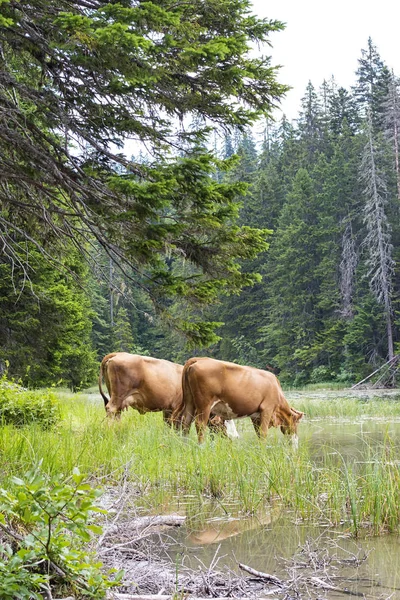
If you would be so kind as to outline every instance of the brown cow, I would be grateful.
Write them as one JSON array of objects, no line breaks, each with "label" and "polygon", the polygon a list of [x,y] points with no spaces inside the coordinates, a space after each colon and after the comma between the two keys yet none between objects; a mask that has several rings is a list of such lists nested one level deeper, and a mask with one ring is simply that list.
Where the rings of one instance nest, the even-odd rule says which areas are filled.
[{"label": "brown cow", "polygon": [[297,424],[304,414],[289,406],[284,396],[279,382],[275,375],[263,370],[205,357],[193,357],[186,362],[183,373],[183,402],[178,412],[181,418],[184,433],[188,433],[193,419],[195,419],[199,442],[203,442],[205,427],[211,413],[226,419],[234,419],[249,416],[252,420],[256,432],[259,437],[266,438],[269,426],[280,427],[283,433],[293,435],[293,442],[297,445]]},{"label": "brown cow", "polygon": [[[182,378],[183,366],[166,360],[121,352],[108,354],[104,357],[100,366],[99,383],[99,390],[104,402],[107,414],[119,418],[122,411],[130,406],[142,414],[149,412],[162,411],[164,420],[167,424],[172,425],[172,414],[182,403]],[[208,424],[211,432],[216,433],[221,433],[230,437],[238,437],[235,425],[229,423],[217,416],[209,420]],[[109,400],[102,391],[102,382],[103,376],[110,396]]]},{"label": "brown cow", "polygon": [[[99,377],[99,391],[104,401],[107,414],[119,418],[122,411],[130,406],[142,414],[149,412],[162,411],[165,423],[171,424],[171,418],[173,411],[182,403],[182,376],[183,366],[166,360],[120,352],[107,354],[102,360]],[[102,380],[103,376],[110,396],[109,400],[102,391]]]}]

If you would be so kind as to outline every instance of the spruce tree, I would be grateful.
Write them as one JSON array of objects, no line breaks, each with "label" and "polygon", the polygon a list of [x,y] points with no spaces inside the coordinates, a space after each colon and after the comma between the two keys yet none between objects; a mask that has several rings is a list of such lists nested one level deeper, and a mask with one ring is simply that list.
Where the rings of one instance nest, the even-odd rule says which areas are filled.
[{"label": "spruce tree", "polygon": [[[28,249],[31,256],[31,269],[28,274],[24,271],[22,259],[19,265],[7,263],[4,259],[0,263],[0,364],[7,362],[9,376],[21,381],[25,385],[33,387],[47,386],[58,384],[67,386],[74,390],[90,385],[94,382],[97,370],[94,353],[91,346],[92,312],[89,300],[78,281],[89,277],[88,270],[76,250],[70,245],[62,260],[65,268],[63,272],[50,264],[33,245]],[[20,240],[20,253],[27,253],[26,243]],[[15,297],[15,289],[19,289],[19,297]]]},{"label": "spruce tree", "polygon": [[383,122],[383,108],[382,104],[388,93],[391,79],[390,71],[382,60],[376,47],[369,36],[367,49],[361,49],[361,58],[358,60],[359,66],[356,72],[358,79],[354,89],[355,95],[362,109],[364,118],[366,118],[369,112],[375,130],[381,130]]},{"label": "spruce tree", "polygon": [[298,126],[299,132],[301,137],[304,154],[304,161],[303,165],[305,168],[311,163],[315,161],[317,153],[322,150],[323,145],[325,122],[321,100],[310,80],[306,88],[305,94],[301,101],[301,109],[299,113]]},{"label": "spruce tree", "polygon": [[[214,171],[226,168],[204,147],[208,132],[203,126],[194,131],[177,126],[192,117],[215,127],[246,129],[260,116],[269,113],[287,88],[276,81],[277,72],[267,56],[254,57],[251,45],[268,43],[270,32],[282,29],[281,22],[259,19],[250,13],[250,0],[229,0],[221,4],[211,0],[193,0],[183,3],[167,0],[155,4],[136,0],[104,0],[74,1],[34,0],[22,3],[17,0],[7,0],[0,3],[0,33],[3,47],[0,56],[0,151],[4,160],[0,175],[0,240],[9,261],[18,262],[17,235],[34,244],[50,261],[52,257],[49,242],[58,243],[59,251],[71,239],[89,259],[88,244],[99,243],[129,275],[132,284],[146,290],[161,314],[167,311],[169,297],[183,297],[187,303],[212,302],[225,287],[234,293],[258,278],[240,273],[240,260],[252,257],[266,248],[264,232],[236,226],[237,203],[244,186],[219,182],[212,178]],[[208,342],[216,338],[208,325],[185,320],[174,324],[189,336]],[[197,272],[190,280],[171,275],[169,257],[190,262]],[[122,148],[128,139],[136,142],[139,156],[145,149],[149,161],[128,159]]]},{"label": "spruce tree", "polygon": [[343,133],[343,129],[345,126],[349,129],[351,133],[355,134],[359,128],[360,122],[360,118],[358,108],[354,96],[341,86],[340,88],[329,97],[329,109],[328,116],[330,129],[335,136],[338,136]]},{"label": "spruce tree", "polygon": [[269,298],[266,308],[268,324],[260,327],[260,342],[264,347],[265,357],[273,357],[277,364],[282,370],[281,376],[306,380],[308,375],[302,360],[297,360],[297,351],[307,349],[312,343],[317,330],[315,308],[316,298],[318,291],[317,282],[314,274],[318,258],[315,245],[316,241],[314,233],[316,224],[316,198],[311,177],[305,169],[300,169],[295,177],[292,190],[287,197],[281,213],[277,230],[271,244],[268,268],[270,273],[268,294]]}]

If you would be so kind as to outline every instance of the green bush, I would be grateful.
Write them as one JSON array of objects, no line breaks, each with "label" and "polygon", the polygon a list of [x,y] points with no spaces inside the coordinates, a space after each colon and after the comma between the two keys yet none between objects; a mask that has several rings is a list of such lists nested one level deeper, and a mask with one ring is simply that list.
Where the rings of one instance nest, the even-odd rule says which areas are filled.
[{"label": "green bush", "polygon": [[52,597],[52,593],[72,593],[74,597],[105,598],[107,589],[119,583],[124,572],[113,573],[114,580],[110,581],[109,576],[101,572],[101,564],[94,562],[93,557],[85,549],[84,544],[90,540],[93,533],[101,533],[101,528],[91,523],[92,514],[96,512],[106,512],[97,507],[94,502],[100,492],[84,481],[84,477],[75,468],[71,478],[66,480],[61,476],[49,478],[42,473],[39,467],[25,475],[24,479],[14,477],[11,481],[14,491],[0,489],[0,599],[5,600],[38,600],[44,597]]},{"label": "green bush", "polygon": [[0,425],[10,424],[19,427],[32,423],[38,423],[41,427],[46,428],[50,427],[59,421],[60,417],[59,405],[55,393],[49,390],[35,391],[26,390],[14,384],[6,382],[5,380],[0,380]]},{"label": "green bush", "polygon": [[319,383],[332,380],[332,376],[331,371],[327,366],[321,365],[319,366],[314,368],[311,373],[310,378],[310,383]]}]

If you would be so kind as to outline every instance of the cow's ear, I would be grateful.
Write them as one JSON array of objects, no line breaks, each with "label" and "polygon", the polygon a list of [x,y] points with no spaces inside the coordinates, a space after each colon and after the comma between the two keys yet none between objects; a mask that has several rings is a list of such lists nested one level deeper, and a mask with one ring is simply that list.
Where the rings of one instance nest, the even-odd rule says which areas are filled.
[{"label": "cow's ear", "polygon": [[291,408],[291,412],[296,421],[300,421],[302,417],[303,417],[305,413],[296,409],[292,407],[289,408]]}]

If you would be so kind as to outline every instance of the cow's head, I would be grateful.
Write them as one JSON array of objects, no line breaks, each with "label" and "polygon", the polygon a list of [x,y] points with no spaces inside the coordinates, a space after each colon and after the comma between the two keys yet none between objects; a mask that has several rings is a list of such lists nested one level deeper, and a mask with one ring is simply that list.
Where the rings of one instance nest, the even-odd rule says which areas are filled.
[{"label": "cow's head", "polygon": [[301,418],[303,417],[304,413],[295,409],[292,407],[290,407],[290,412],[287,410],[281,410],[277,411],[273,414],[271,419],[270,426],[279,427],[284,435],[288,435],[297,434],[297,425]]},{"label": "cow's head", "polygon": [[301,419],[303,417],[304,413],[290,406],[290,415],[286,423],[282,423],[281,428],[282,433],[286,434],[291,435],[292,444],[295,451],[298,447],[298,442],[297,427],[298,423]]}]

